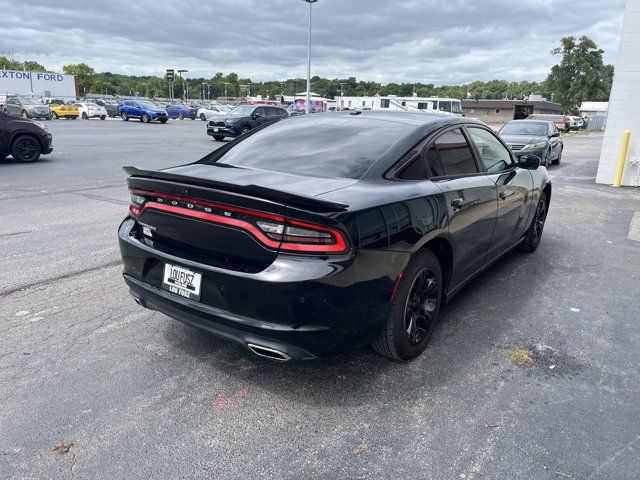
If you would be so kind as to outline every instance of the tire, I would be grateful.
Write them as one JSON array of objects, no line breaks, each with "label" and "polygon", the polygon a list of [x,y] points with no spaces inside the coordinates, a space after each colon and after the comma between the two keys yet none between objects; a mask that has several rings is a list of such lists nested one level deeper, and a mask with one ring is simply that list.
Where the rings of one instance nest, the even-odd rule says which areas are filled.
[{"label": "tire", "polygon": [[84,120],[88,120],[89,118],[86,112],[82,112],[82,119]]},{"label": "tire", "polygon": [[181,113],[179,113],[178,118],[180,120],[184,120],[184,115]]},{"label": "tire", "polygon": [[223,141],[225,137],[220,135],[214,135],[213,137],[215,141]]},{"label": "tire", "polygon": [[48,121],[52,119],[53,118],[51,114],[48,115],[44,117],[46,121],[47,120]]},{"label": "tire", "polygon": [[164,119],[160,120],[161,125],[162,124],[166,124],[167,123],[167,119]]},{"label": "tire", "polygon": [[519,248],[522,252],[531,253],[535,252],[539,245],[541,239],[548,210],[548,207],[546,194],[543,193],[540,198],[530,226],[527,231],[522,242],[520,243]]},{"label": "tire", "polygon": [[106,116],[102,115],[104,116],[100,116],[100,120],[105,120],[106,118]]},{"label": "tire", "polygon": [[140,119],[142,123],[148,123],[150,122],[150,118],[147,113],[143,113]]},{"label": "tire", "polygon": [[67,117],[70,118],[71,120],[75,120],[79,117],[77,116],[70,116],[72,117]]},{"label": "tire", "polygon": [[52,119],[58,119],[60,118],[56,112],[52,112]]},{"label": "tire", "polygon": [[416,358],[424,351],[436,327],[443,296],[443,278],[440,264],[434,253],[429,250],[424,250],[415,255],[403,273],[398,285],[385,326],[384,330],[372,345],[375,351],[394,360],[406,361]]},{"label": "tire", "polygon": [[252,128],[247,125],[243,127],[242,127],[239,134],[244,135],[250,131],[251,129]]},{"label": "tire", "polygon": [[200,118],[202,121],[206,121],[206,117],[205,114],[200,114]]},{"label": "tire", "polygon": [[124,121],[128,121],[129,119],[128,115],[124,112],[122,112],[121,115],[122,120]]},{"label": "tire", "polygon": [[37,139],[29,135],[20,135],[13,141],[11,150],[13,158],[17,161],[24,163],[28,163],[37,161],[41,154],[41,146]]},{"label": "tire", "polygon": [[30,118],[30,117],[27,111],[25,110],[23,110],[21,114],[22,118],[26,118],[26,119]]},{"label": "tire", "polygon": [[553,161],[552,164],[559,165],[561,161],[563,152],[563,148],[561,148],[561,149],[556,160]]},{"label": "tire", "polygon": [[8,155],[6,154],[0,154],[0,161],[5,159]]}]

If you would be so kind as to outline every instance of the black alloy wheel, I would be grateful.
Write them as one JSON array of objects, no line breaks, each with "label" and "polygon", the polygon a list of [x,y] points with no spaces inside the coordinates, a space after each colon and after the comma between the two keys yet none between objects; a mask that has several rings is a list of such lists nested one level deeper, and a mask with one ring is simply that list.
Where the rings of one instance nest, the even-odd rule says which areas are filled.
[{"label": "black alloy wheel", "polygon": [[414,279],[405,307],[405,324],[407,335],[411,344],[416,345],[420,344],[425,337],[432,329],[432,327],[435,323],[435,314],[438,304],[438,281],[433,271],[429,267],[425,267]]},{"label": "black alloy wheel", "polygon": [[520,250],[528,253],[532,253],[538,248],[543,232],[547,214],[547,198],[544,192],[541,196],[535,211],[533,220],[522,241],[519,246]]},{"label": "black alloy wheel", "polygon": [[36,161],[40,157],[41,151],[41,147],[38,141],[34,138],[28,135],[23,135],[15,139],[12,146],[12,157],[19,162],[28,163]]},{"label": "black alloy wheel", "polygon": [[443,280],[441,267],[438,259],[432,251],[424,250],[417,253],[397,280],[389,314],[383,331],[377,339],[373,342],[372,346],[378,353],[396,360],[410,360],[420,355],[426,347],[436,327],[444,290]]}]

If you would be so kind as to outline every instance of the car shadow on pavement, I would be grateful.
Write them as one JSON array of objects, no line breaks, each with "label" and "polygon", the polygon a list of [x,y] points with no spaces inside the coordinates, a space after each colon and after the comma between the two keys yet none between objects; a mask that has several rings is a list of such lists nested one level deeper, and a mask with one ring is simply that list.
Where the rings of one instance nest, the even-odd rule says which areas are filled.
[{"label": "car shadow on pavement", "polygon": [[312,406],[351,405],[397,401],[400,393],[408,403],[440,389],[459,388],[485,364],[487,371],[497,366],[496,361],[503,360],[502,349],[494,345],[515,326],[512,322],[525,298],[521,293],[521,284],[511,279],[527,275],[528,288],[546,280],[542,274],[529,275],[528,264],[532,264],[537,260],[524,261],[522,254],[513,251],[475,279],[444,308],[430,344],[421,356],[410,362],[397,362],[378,355],[368,346],[332,357],[313,361],[291,362],[275,362],[257,357],[238,345],[201,332],[174,320],[164,329],[164,340],[170,346],[205,363],[213,374],[233,379],[234,383],[261,388],[280,400]]}]

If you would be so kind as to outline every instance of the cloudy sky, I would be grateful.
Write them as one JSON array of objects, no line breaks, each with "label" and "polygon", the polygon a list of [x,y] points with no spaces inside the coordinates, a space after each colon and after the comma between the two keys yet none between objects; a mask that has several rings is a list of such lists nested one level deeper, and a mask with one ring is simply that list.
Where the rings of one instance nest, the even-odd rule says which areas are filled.
[{"label": "cloudy sky", "polygon": [[[462,84],[475,80],[543,80],[555,61],[549,52],[566,35],[589,35],[606,51],[605,62],[615,62],[625,0],[332,0],[320,0],[313,8],[313,74],[329,77],[354,77],[383,83],[418,81],[437,84]],[[0,54],[22,60],[34,59],[56,72],[66,63],[86,62],[97,70],[121,73],[162,75],[166,68],[187,68],[190,76],[210,77],[216,72],[235,72],[254,81],[306,76],[306,54],[308,5],[300,0],[0,0]]]}]

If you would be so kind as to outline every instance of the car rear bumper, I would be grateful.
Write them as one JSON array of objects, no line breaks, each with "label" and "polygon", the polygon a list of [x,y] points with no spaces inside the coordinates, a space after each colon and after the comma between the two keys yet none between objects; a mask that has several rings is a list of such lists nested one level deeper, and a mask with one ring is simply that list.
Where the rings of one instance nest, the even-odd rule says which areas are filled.
[{"label": "car rear bumper", "polygon": [[[172,256],[160,250],[151,240],[141,236],[133,219],[128,218],[120,225],[119,242],[124,265],[124,279],[136,301],[144,307],[159,311],[185,323],[236,342],[247,348],[249,343],[284,352],[290,359],[308,359],[327,356],[358,346],[370,344],[383,329],[389,311],[391,294],[396,278],[408,261],[402,254],[374,251],[336,257],[312,258],[280,254],[269,267],[259,273],[249,273],[225,269]],[[202,274],[201,295],[200,301],[186,299],[162,289],[162,273],[165,262],[185,267]]]}]

